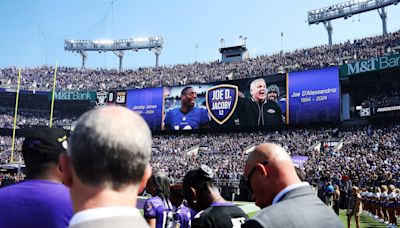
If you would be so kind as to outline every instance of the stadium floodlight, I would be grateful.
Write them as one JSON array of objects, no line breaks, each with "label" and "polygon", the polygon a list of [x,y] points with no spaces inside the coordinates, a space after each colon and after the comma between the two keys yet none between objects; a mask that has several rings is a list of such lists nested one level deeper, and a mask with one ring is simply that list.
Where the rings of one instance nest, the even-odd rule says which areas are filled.
[{"label": "stadium floodlight", "polygon": [[382,21],[383,35],[387,34],[386,18],[387,18],[385,7],[391,5],[396,5],[400,0],[354,0],[348,2],[342,3],[319,9],[313,10],[307,12],[308,24],[317,24],[321,22],[324,24],[328,33],[329,40],[329,44],[332,44],[332,30],[331,20],[342,18],[346,19],[354,15],[362,13],[373,10],[377,9]]},{"label": "stadium floodlight", "polygon": [[119,70],[122,71],[122,63],[124,52],[128,50],[137,51],[141,49],[147,49],[154,52],[156,56],[156,68],[159,64],[159,55],[161,54],[161,50],[165,42],[164,38],[161,36],[150,36],[148,37],[138,37],[126,39],[112,40],[100,39],[102,40],[78,40],[70,39],[64,41],[64,50],[79,53],[82,57],[82,67],[85,67],[85,63],[87,59],[87,51],[96,51],[100,53],[103,52],[110,51],[114,53],[119,59]]}]

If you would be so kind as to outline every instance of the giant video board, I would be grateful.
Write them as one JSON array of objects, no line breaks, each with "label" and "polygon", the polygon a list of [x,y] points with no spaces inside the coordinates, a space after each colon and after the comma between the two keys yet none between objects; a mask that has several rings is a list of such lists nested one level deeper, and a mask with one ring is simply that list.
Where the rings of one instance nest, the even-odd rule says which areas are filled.
[{"label": "giant video board", "polygon": [[168,130],[218,129],[245,128],[279,128],[288,125],[339,121],[339,106],[340,102],[339,79],[339,71],[337,67],[331,67],[322,69],[273,75],[262,77],[183,86],[137,89],[127,90],[126,106],[142,115],[153,131]]}]

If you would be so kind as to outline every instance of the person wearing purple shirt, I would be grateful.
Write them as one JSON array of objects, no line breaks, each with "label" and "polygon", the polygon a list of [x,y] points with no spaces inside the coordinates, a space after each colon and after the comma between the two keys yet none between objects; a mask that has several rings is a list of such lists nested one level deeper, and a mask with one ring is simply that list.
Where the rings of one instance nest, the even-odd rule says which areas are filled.
[{"label": "person wearing purple shirt", "polygon": [[0,213],[1,217],[0,222],[0,227],[4,228],[10,227],[17,228],[41,227],[66,228],[73,213],[72,205],[68,190],[62,183],[62,173],[59,162],[59,155],[66,152],[67,140],[67,135],[65,131],[61,129],[51,128],[38,128],[27,135],[22,146],[22,152],[26,166],[27,180],[16,184],[5,187],[0,190]]},{"label": "person wearing purple shirt", "polygon": [[144,216],[151,228],[162,228],[173,227],[174,222],[173,213],[173,206],[169,200],[170,190],[170,182],[168,178],[165,173],[159,172],[155,172],[150,178],[148,182],[146,187],[146,191],[150,193],[153,197],[146,200],[143,208],[144,212]]},{"label": "person wearing purple shirt", "polygon": [[189,228],[191,219],[193,218],[196,213],[193,209],[190,208],[185,205],[184,200],[183,188],[182,184],[174,184],[176,185],[171,185],[170,190],[170,200],[175,209],[175,213],[174,218],[177,223],[179,223],[179,227],[182,228]]}]

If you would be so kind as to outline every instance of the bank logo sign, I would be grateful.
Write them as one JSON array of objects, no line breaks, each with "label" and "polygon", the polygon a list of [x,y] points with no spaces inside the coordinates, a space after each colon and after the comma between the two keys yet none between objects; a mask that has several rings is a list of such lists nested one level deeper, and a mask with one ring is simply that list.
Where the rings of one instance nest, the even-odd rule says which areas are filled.
[{"label": "bank logo sign", "polygon": [[360,61],[353,63],[347,64],[343,64],[340,68],[340,76],[343,77],[349,77],[347,76],[363,73],[382,70],[393,68],[400,67],[400,54],[396,54],[398,55],[394,55],[379,57],[377,57],[366,60]]},{"label": "bank logo sign", "polygon": [[[95,101],[96,99],[96,92],[92,91],[56,91],[54,94],[54,100],[58,100],[71,101],[75,100],[76,101],[84,101],[82,100]],[[48,98],[51,102],[52,98],[52,93],[49,93]]]},{"label": "bank logo sign", "polygon": [[211,88],[207,90],[206,95],[206,102],[207,108],[212,119],[216,122],[221,125],[227,121],[233,114],[237,104],[238,98],[238,87],[233,85],[224,84],[222,85],[218,85]]}]

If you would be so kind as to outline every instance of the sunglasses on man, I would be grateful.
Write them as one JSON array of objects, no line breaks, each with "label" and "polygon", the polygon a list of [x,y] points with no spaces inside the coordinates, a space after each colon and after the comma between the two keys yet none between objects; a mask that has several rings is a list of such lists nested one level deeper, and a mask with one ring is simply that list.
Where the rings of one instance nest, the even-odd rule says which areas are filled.
[{"label": "sunglasses on man", "polygon": [[253,192],[253,190],[251,186],[251,177],[255,171],[256,169],[257,164],[267,165],[268,163],[268,161],[263,161],[265,162],[260,162],[256,163],[256,165],[252,168],[247,177],[245,180],[245,185],[247,189],[251,192]]}]

